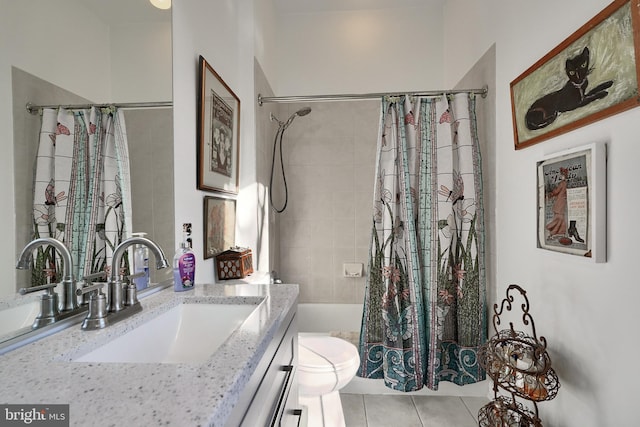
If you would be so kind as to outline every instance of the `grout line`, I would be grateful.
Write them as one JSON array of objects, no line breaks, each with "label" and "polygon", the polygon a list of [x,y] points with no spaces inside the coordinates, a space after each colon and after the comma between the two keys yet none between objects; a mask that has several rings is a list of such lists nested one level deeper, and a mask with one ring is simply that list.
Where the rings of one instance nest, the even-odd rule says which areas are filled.
[{"label": "grout line", "polygon": [[469,414],[473,417],[474,417],[472,413],[471,414],[471,410],[462,397],[459,397],[459,398]]},{"label": "grout line", "polygon": [[365,424],[368,427],[369,423],[368,420],[366,402],[364,393],[362,396],[361,394],[363,408]]},{"label": "grout line", "polygon": [[467,404],[463,398],[464,397],[460,397],[461,400],[463,404],[472,418],[473,419],[477,422],[478,420],[478,415],[477,413],[473,414],[471,409]]},{"label": "grout line", "polygon": [[423,421],[419,411],[417,410],[417,406],[415,401],[416,397],[412,395],[410,396],[411,400],[414,407],[414,409],[420,422],[423,427],[426,426],[425,422]]}]

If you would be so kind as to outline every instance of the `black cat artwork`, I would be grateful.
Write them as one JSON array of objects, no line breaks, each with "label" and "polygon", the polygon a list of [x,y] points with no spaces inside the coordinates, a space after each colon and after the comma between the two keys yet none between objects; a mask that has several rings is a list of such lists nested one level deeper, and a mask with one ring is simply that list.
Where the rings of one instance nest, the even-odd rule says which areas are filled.
[{"label": "black cat artwork", "polygon": [[545,95],[534,102],[525,115],[525,121],[528,129],[535,130],[543,128],[551,124],[557,118],[559,113],[575,110],[608,95],[607,89],[611,87],[614,82],[610,80],[600,84],[591,90],[585,93],[588,85],[587,77],[593,69],[589,67],[589,50],[586,46],[580,54],[572,58],[566,59],[565,70],[569,80],[560,90]]}]

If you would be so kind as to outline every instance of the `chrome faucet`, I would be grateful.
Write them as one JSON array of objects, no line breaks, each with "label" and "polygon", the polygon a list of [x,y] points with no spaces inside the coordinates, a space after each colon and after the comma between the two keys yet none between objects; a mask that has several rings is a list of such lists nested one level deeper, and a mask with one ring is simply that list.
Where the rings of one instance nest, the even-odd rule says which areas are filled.
[{"label": "chrome faucet", "polygon": [[[18,269],[30,269],[30,260],[33,250],[41,246],[45,246],[49,245],[57,249],[63,260],[62,301],[60,308],[60,312],[68,312],[78,310],[78,305],[76,293],[76,284],[73,275],[73,266],[71,254],[68,249],[63,243],[56,239],[48,237],[35,239],[26,245],[20,255],[16,267]],[[46,285],[37,289],[47,288],[51,289],[51,285]],[[29,292],[30,287],[25,290],[20,293]],[[50,291],[49,296],[52,296]]]},{"label": "chrome faucet", "polygon": [[118,312],[122,310],[127,306],[137,305],[136,287],[133,282],[128,285],[126,291],[127,295],[125,300],[123,296],[124,292],[123,285],[119,271],[122,257],[127,248],[136,244],[140,244],[148,247],[154,255],[156,262],[156,268],[161,269],[170,266],[162,250],[156,243],[149,239],[142,237],[131,237],[121,242],[115,249],[113,253],[110,278],[108,284],[108,311],[112,313]]}]

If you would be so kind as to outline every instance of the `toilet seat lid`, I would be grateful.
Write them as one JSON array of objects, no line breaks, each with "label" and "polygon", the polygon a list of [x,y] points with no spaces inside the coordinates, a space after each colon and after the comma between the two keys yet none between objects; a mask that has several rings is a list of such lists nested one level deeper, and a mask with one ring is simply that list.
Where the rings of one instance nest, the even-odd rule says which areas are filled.
[{"label": "toilet seat lid", "polygon": [[350,366],[359,363],[359,355],[356,347],[352,344],[344,340],[335,337],[325,336],[299,336],[298,343],[299,352],[298,357],[298,362],[299,366],[308,368],[334,370]]}]

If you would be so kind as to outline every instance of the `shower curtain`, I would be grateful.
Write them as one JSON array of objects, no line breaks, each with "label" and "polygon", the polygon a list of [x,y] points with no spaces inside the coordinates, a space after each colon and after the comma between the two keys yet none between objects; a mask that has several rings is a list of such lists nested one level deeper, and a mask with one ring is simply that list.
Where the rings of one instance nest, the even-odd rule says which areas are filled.
[{"label": "shower curtain", "polygon": [[376,169],[372,236],[359,349],[361,361],[358,375],[367,378],[384,378],[386,386],[399,391],[415,391],[425,386],[437,391],[439,381],[449,381],[459,385],[470,384],[486,378],[478,362],[478,348],[486,339],[486,316],[481,162],[476,127],[474,94],[459,94],[450,97],[412,99],[406,96],[383,100]]},{"label": "shower curtain", "polygon": [[[130,174],[127,139],[123,112],[113,108],[94,108],[88,110],[44,109],[35,168],[34,189],[34,237],[53,237],[63,242],[71,252],[74,278],[79,279],[90,273],[109,270],[113,249],[130,234],[131,220]],[[62,272],[59,258],[49,246],[39,249],[34,259],[32,286],[46,283],[47,276],[60,276]],[[128,269],[128,258],[123,256],[124,267]]]}]

